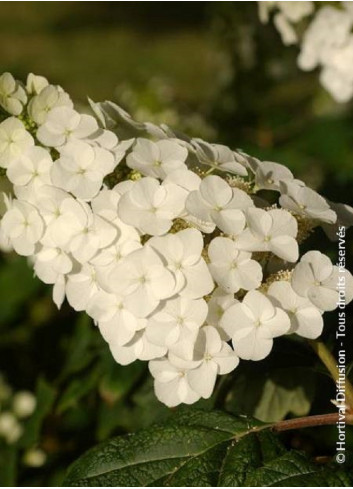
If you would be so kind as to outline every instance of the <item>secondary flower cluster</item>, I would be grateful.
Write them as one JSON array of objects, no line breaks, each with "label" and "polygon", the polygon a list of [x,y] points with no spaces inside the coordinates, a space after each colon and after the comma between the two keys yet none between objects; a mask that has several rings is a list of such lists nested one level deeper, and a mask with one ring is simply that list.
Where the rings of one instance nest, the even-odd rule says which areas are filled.
[{"label": "secondary flower cluster", "polygon": [[96,117],[76,112],[69,97],[60,87],[49,85],[45,78],[29,75],[26,87],[6,72],[7,96],[0,100],[4,113],[0,128],[0,165],[14,188],[5,198],[5,207],[0,226],[2,247],[31,258],[36,275],[44,282],[53,285],[53,299],[59,308],[65,297],[76,311],[85,311],[94,319],[117,362],[127,364],[137,359],[148,361],[158,398],[170,407],[211,396],[218,375],[226,374],[236,368],[240,360],[261,360],[271,352],[274,337],[294,333],[310,339],[318,337],[323,329],[322,313],[335,308],[339,299],[338,276],[344,276],[346,302],[353,298],[353,278],[349,272],[332,265],[329,259],[318,251],[310,251],[299,259],[299,242],[306,238],[313,228],[320,225],[334,237],[339,224],[351,225],[353,208],[329,202],[295,178],[287,168],[275,162],[263,162],[225,146],[177,136],[167,127],[135,122],[120,108],[109,102],[91,105]]},{"label": "secondary flower cluster", "polygon": [[[353,4],[347,1],[342,2],[330,2],[330,5],[321,7],[316,11],[313,18],[301,37],[301,51],[298,58],[298,66],[305,71],[310,71],[318,67],[321,67],[320,81],[326,90],[339,102],[346,102],[352,98],[353,94],[353,35],[352,31],[353,23]],[[266,1],[259,3],[260,19],[264,22],[268,21],[270,11],[275,9],[274,23],[281,35],[284,44],[294,44],[298,42],[298,23],[314,12],[316,3],[311,1],[296,2]]]}]

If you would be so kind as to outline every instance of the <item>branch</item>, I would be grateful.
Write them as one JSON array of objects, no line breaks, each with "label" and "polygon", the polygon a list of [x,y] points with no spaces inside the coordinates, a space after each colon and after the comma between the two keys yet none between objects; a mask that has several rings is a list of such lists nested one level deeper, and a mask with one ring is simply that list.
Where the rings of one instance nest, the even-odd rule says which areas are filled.
[{"label": "branch", "polygon": [[[331,413],[327,414],[317,415],[303,417],[287,420],[281,421],[275,424],[270,428],[274,431],[279,432],[285,431],[305,428],[309,427],[329,425],[334,425],[338,422],[341,421],[339,417],[338,413]],[[347,414],[345,418],[346,425],[347,424],[353,425],[353,414]]]}]

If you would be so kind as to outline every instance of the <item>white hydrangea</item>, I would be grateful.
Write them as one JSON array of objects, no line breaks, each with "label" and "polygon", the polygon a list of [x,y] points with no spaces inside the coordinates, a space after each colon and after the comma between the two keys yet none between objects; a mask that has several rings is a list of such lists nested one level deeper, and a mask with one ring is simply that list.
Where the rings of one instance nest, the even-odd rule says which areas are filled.
[{"label": "white hydrangea", "polygon": [[[39,279],[53,286],[53,300],[59,308],[66,299],[76,311],[86,311],[95,322],[116,361],[124,366],[136,360],[148,361],[157,397],[169,407],[211,397],[218,377],[237,368],[239,360],[260,360],[270,354],[275,337],[294,333],[310,339],[320,336],[323,327],[322,312],[334,309],[339,299],[338,278],[345,276],[346,303],[353,299],[353,279],[350,273],[336,267],[318,251],[309,251],[299,263],[298,222],[309,227],[323,226],[330,235],[335,234],[339,224],[352,225],[351,207],[329,202],[298,180],[282,164],[265,162],[218,144],[210,144],[200,140],[178,139],[169,128],[135,122],[115,104],[92,105],[99,119],[76,112],[68,95],[42,77],[30,74],[25,87],[14,81],[16,90],[8,95],[7,118],[0,123],[0,164],[6,185],[0,200],[0,247],[28,257]],[[18,425],[4,412],[0,427],[6,437],[10,430],[19,437]],[[263,189],[277,192],[278,202],[272,208],[256,194]],[[124,123],[127,139],[120,140],[110,129],[114,118]],[[11,97],[21,104],[21,120],[13,115]],[[270,275],[273,261],[289,281]],[[18,398],[16,409],[29,411],[31,402]],[[15,96],[18,87],[24,90],[25,96]],[[12,86],[12,79],[6,75],[2,80]],[[299,15],[294,8],[288,19]]]}]

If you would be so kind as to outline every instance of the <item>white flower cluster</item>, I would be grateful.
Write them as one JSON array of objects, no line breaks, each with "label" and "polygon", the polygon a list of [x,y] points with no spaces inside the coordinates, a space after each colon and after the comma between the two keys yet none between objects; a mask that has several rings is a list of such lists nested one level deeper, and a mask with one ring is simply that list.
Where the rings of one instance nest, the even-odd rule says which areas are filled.
[{"label": "white flower cluster", "polygon": [[[22,111],[14,116],[11,104],[2,104],[5,110],[0,127],[0,164],[13,186],[13,193],[4,198],[6,206],[0,225],[2,245],[30,258],[37,276],[45,283],[53,285],[53,299],[59,308],[65,297],[76,311],[86,311],[94,319],[117,362],[126,365],[138,359],[148,361],[158,398],[170,407],[211,396],[218,375],[226,374],[236,368],[240,359],[261,360],[271,352],[274,338],[293,332],[307,338],[318,338],[323,328],[322,313],[335,308],[339,298],[337,275],[342,272],[318,251],[310,251],[299,259],[299,243],[315,226],[322,225],[335,236],[338,223],[349,224],[353,209],[330,203],[293,176],[289,170],[278,163],[262,162],[241,152],[197,139],[179,138],[166,126],[138,123],[113,103],[91,104],[97,118],[76,112],[68,95],[59,87],[49,85],[45,79],[29,75],[26,88],[6,74],[11,86],[17,87],[10,97],[21,95]],[[353,296],[353,277],[345,270],[347,303]],[[264,198],[266,192],[279,196],[278,205],[270,205]]]},{"label": "white flower cluster", "polygon": [[315,7],[312,1],[295,2],[267,1],[259,3],[259,11],[260,19],[264,22],[268,22],[270,10],[276,10],[273,20],[276,27],[280,33],[284,44],[288,45],[300,42],[301,50],[298,59],[298,66],[305,71],[310,71],[318,67],[321,69],[320,76],[320,82],[337,102],[346,102],[353,97],[353,6],[352,2],[332,2],[328,5],[320,6],[316,11],[313,18],[299,40],[297,25],[302,20],[314,12]]}]

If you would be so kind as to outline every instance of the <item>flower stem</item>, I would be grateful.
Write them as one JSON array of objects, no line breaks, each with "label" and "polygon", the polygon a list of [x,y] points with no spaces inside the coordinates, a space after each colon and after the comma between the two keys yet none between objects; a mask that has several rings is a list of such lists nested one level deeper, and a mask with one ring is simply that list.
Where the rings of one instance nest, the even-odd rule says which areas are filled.
[{"label": "flower stem", "polygon": [[[334,381],[338,382],[340,378],[339,369],[338,371],[337,361],[330,351],[328,349],[323,342],[315,340],[307,340],[312,348],[326,367]],[[346,403],[348,406],[350,412],[353,412],[353,387],[346,376],[345,381],[345,391]]]},{"label": "flower stem", "polygon": [[[330,414],[315,415],[285,420],[279,422],[274,424],[271,429],[274,431],[279,432],[298,429],[317,426],[332,425],[336,424],[339,420],[339,413],[328,413]],[[353,414],[347,414],[345,420],[346,424],[353,424]]]}]

